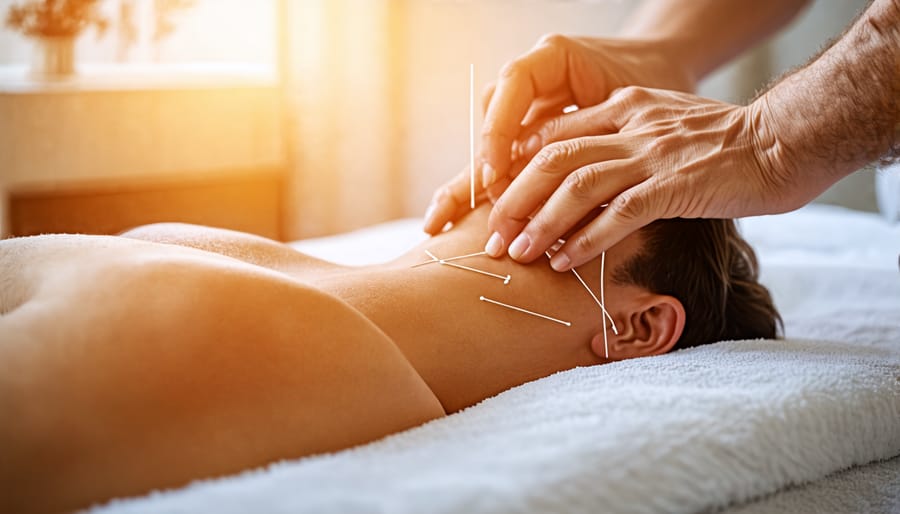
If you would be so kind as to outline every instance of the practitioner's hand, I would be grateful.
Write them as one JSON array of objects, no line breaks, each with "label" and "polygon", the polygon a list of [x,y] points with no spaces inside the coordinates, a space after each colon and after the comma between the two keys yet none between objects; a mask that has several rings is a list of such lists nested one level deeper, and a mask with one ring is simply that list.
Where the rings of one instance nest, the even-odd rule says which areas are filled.
[{"label": "practitioner's hand", "polygon": [[[507,64],[503,69],[495,85],[489,86],[484,98],[485,118],[482,130],[482,179],[485,187],[508,175],[514,141],[519,138],[522,128],[536,121],[561,114],[563,108],[573,105],[583,108],[595,105],[607,99],[612,91],[630,85],[692,92],[695,84],[691,72],[682,65],[671,44],[663,41],[637,41],[549,35],[543,37],[532,50]],[[523,144],[534,153],[538,150],[526,140]]]},{"label": "practitioner's hand", "polygon": [[[560,271],[585,263],[642,226],[660,218],[691,217],[723,218],[785,211],[801,206],[817,193],[792,184],[787,149],[776,143],[775,129],[762,100],[748,106],[733,105],[678,92],[631,87],[618,90],[603,104],[560,116],[526,129],[522,137],[539,136],[541,151],[523,156],[531,161],[494,204],[488,225],[494,233],[485,250],[495,257],[507,250],[515,260],[532,262],[560,238],[567,236],[567,242],[550,262]],[[579,222],[598,207],[610,204],[580,229]]]},{"label": "practitioner's hand", "polygon": [[[435,191],[425,215],[425,223],[423,229],[426,233],[433,235],[439,234],[448,222],[457,222],[463,215],[471,210],[471,178],[468,165],[459,174]],[[486,191],[479,180],[475,180],[474,185],[475,202],[476,206],[489,199],[495,201],[503,190],[496,187],[491,187]],[[504,187],[510,183],[506,180]],[[477,168],[480,161],[476,161]]]},{"label": "practitioner's hand", "polygon": [[[523,127],[560,114],[565,106],[576,105],[583,108],[603,102],[616,88],[632,85],[687,91],[694,90],[694,78],[672,51],[678,46],[661,41],[636,41],[550,35],[543,37],[532,50],[504,66],[497,83],[489,86],[483,98],[484,119],[481,156],[476,164],[476,192],[484,192],[484,185],[497,184],[487,190],[495,196],[502,192],[515,173],[516,167],[509,166],[515,158],[513,144],[519,137]],[[427,233],[436,233],[448,222],[456,221],[466,210],[469,202],[469,168],[443,186],[436,194],[425,223]],[[535,153],[538,142],[526,140],[522,149]]]}]

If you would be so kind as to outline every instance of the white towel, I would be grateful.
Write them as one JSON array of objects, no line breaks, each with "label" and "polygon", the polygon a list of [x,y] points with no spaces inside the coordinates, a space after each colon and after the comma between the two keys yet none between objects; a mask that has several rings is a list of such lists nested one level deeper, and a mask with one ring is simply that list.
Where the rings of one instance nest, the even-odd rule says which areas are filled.
[{"label": "white towel", "polygon": [[900,456],[895,458],[849,469],[803,486],[789,488],[783,491],[728,510],[728,514],[770,514],[774,513],[801,514],[843,513],[890,514],[900,513]]},{"label": "white towel", "polygon": [[355,450],[273,466],[269,470],[202,484],[148,501],[118,505],[114,512],[361,512],[693,512],[744,500],[790,485],[818,479],[831,472],[900,453],[900,355],[878,347],[816,341],[755,341],[723,343],[662,356],[570,371],[518,387],[459,414]]}]

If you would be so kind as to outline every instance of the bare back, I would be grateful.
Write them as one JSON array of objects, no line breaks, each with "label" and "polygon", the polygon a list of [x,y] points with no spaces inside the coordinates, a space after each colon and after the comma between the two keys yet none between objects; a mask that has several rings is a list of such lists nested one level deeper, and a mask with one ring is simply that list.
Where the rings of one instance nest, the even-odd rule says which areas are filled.
[{"label": "bare back", "polygon": [[93,501],[184,484],[192,478],[225,474],[276,460],[343,448],[367,442],[443,415],[442,406],[396,347],[376,326],[341,300],[298,282],[287,274],[197,249],[113,237],[91,236],[44,236],[0,241],[0,420],[0,445],[5,457],[0,463],[0,485],[13,494],[0,494],[0,511],[55,510],[88,506]]}]

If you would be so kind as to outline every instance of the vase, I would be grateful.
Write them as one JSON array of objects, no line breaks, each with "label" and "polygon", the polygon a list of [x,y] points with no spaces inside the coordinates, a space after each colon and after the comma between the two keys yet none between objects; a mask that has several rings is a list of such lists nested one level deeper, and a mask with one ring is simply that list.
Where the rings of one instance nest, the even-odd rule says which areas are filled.
[{"label": "vase", "polygon": [[74,59],[75,43],[75,37],[67,37],[63,36],[51,37],[36,37],[31,70],[31,75],[36,78],[43,79],[64,79],[75,75],[75,63]]}]

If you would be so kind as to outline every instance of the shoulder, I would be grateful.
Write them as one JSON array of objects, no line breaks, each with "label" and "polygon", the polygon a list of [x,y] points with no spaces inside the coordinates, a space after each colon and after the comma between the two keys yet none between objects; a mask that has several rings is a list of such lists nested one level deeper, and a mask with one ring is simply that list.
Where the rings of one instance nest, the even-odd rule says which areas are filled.
[{"label": "shoulder", "polygon": [[134,228],[120,234],[126,238],[189,247],[223,255],[261,266],[282,271],[311,270],[336,267],[336,265],[306,255],[283,243],[253,234],[226,229],[180,223],[158,223]]}]

